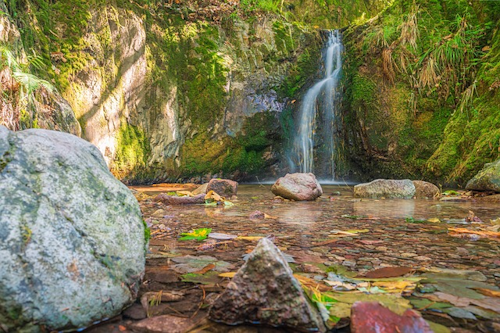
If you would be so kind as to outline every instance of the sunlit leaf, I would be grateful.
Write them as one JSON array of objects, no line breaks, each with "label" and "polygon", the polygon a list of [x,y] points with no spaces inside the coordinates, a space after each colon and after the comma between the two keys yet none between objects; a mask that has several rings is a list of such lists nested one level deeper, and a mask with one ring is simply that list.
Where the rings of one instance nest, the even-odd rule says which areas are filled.
[{"label": "sunlit leaf", "polygon": [[210,228],[200,228],[196,229],[191,232],[185,233],[181,233],[181,236],[184,236],[178,239],[182,241],[187,240],[195,240],[200,241],[206,239],[210,233],[212,229]]}]

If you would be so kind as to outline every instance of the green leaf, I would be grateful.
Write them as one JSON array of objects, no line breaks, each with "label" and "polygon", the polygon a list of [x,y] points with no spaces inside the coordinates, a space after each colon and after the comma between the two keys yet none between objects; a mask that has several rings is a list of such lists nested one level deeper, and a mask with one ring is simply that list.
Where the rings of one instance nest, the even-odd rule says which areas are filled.
[{"label": "green leaf", "polygon": [[210,228],[200,228],[187,233],[181,233],[181,236],[184,236],[178,239],[182,241],[187,240],[195,240],[200,241],[206,239],[210,233],[212,229]]}]

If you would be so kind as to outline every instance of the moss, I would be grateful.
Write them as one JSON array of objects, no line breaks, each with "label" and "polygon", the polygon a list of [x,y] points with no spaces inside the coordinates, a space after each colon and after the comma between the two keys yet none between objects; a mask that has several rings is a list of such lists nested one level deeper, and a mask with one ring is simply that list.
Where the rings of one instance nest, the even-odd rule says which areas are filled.
[{"label": "moss", "polygon": [[122,120],[122,124],[118,132],[117,138],[116,155],[111,166],[110,167],[113,174],[120,179],[127,179],[140,176],[141,173],[144,173],[147,163],[147,159],[150,153],[150,146],[144,131],[140,127],[129,124],[126,121]]}]

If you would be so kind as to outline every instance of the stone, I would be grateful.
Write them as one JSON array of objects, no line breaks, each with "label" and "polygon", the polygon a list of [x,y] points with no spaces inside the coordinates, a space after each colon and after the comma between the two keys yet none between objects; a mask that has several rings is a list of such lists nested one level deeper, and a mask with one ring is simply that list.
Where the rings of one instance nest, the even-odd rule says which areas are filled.
[{"label": "stone", "polygon": [[188,196],[173,196],[163,193],[162,193],[158,195],[152,200],[168,205],[176,205],[199,204],[203,204],[205,201],[205,194],[200,194],[192,197]]},{"label": "stone", "polygon": [[135,331],[153,333],[183,333],[196,324],[196,321],[190,318],[184,318],[176,316],[170,315],[162,315],[153,317],[141,320],[141,321],[130,324],[129,327]]},{"label": "stone", "polygon": [[203,184],[194,190],[192,192],[193,195],[206,194],[207,192],[208,183],[204,183],[206,184]]},{"label": "stone", "polygon": [[274,184],[271,189],[272,193],[278,196],[280,196],[286,199],[290,199],[298,201],[311,201],[321,196],[323,193],[321,186],[312,173],[294,173],[292,174],[287,174],[283,177],[279,178]]},{"label": "stone", "polygon": [[0,321],[8,330],[39,331],[43,325],[47,330],[70,330],[80,328],[105,318],[111,318],[135,300],[144,270],[146,245],[143,220],[137,201],[127,187],[115,179],[109,171],[99,150],[88,142],[67,133],[36,129],[13,132],[0,125]]},{"label": "stone", "polygon": [[493,162],[485,164],[482,170],[477,173],[472,179],[467,182],[466,187],[467,190],[488,191],[500,192],[500,159]]},{"label": "stone", "polygon": [[326,329],[322,320],[316,309],[310,304],[299,283],[295,278],[282,253],[268,238],[262,238],[249,256],[246,262],[238,271],[223,293],[214,303],[209,311],[209,318],[214,321],[232,325],[247,323],[258,324],[287,328],[300,332],[325,332]]},{"label": "stone", "polygon": [[365,183],[354,186],[354,196],[356,197],[377,199],[382,198],[393,198],[410,199],[414,196],[416,191],[415,186],[412,181],[407,179],[403,180],[394,180],[378,179],[369,183]]},{"label": "stone", "polygon": [[226,179],[214,179],[210,180],[207,186],[206,192],[213,191],[221,196],[226,198],[230,198],[234,195],[237,195],[237,191],[238,183],[234,181]]},{"label": "stone", "polygon": [[441,193],[439,188],[435,185],[429,182],[417,180],[413,180],[415,181],[412,181],[416,191],[415,192],[415,198],[432,199],[437,199],[440,197]]},{"label": "stone", "polygon": [[257,210],[253,212],[249,215],[249,219],[265,219],[265,214],[262,212]]},{"label": "stone", "polygon": [[407,309],[401,316],[386,308],[377,302],[355,302],[351,309],[351,333],[394,333],[398,332],[413,333],[431,333],[433,332],[428,323],[423,319],[419,313],[413,310]]}]

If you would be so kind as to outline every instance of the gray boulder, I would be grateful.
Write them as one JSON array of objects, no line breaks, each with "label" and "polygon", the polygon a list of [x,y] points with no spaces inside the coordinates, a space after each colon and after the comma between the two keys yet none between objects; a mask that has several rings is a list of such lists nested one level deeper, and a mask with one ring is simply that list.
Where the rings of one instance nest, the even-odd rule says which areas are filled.
[{"label": "gray boulder", "polygon": [[425,181],[416,180],[412,181],[414,185],[416,190],[415,193],[415,197],[418,198],[425,198],[430,199],[439,198],[441,193],[439,188],[435,185]]},{"label": "gray boulder", "polygon": [[380,198],[395,198],[410,199],[414,196],[416,191],[415,186],[412,181],[407,179],[403,180],[392,180],[378,179],[369,183],[365,183],[354,186],[354,196],[364,198],[371,198],[375,199]]},{"label": "gray boulder", "polygon": [[36,332],[43,326],[48,330],[68,330],[83,327],[101,319],[112,317],[135,300],[145,265],[145,241],[143,220],[137,201],[127,187],[115,179],[109,171],[99,150],[91,144],[75,136],[60,132],[32,129],[14,133],[0,125],[0,321],[2,329]]},{"label": "gray boulder", "polygon": [[211,180],[210,180],[206,188],[206,193],[210,192],[208,191],[213,191],[221,196],[226,198],[230,198],[234,195],[237,195],[237,191],[238,183],[235,181],[230,180],[226,179],[213,179]]},{"label": "gray boulder", "polygon": [[300,201],[309,201],[314,200],[322,195],[323,193],[321,186],[312,173],[295,173],[291,174],[288,174],[278,179],[272,187],[271,190],[273,194],[289,199]]},{"label": "gray boulder", "polygon": [[221,296],[215,300],[209,311],[209,318],[214,321],[234,325],[244,323],[258,324],[289,328],[299,332],[325,332],[326,328],[318,312],[308,301],[299,282],[295,278],[282,253],[268,238],[262,238],[249,256],[246,263],[240,268]]},{"label": "gray boulder", "polygon": [[466,185],[466,190],[489,191],[500,192],[500,158],[494,162],[485,164],[484,168],[475,175]]}]

